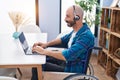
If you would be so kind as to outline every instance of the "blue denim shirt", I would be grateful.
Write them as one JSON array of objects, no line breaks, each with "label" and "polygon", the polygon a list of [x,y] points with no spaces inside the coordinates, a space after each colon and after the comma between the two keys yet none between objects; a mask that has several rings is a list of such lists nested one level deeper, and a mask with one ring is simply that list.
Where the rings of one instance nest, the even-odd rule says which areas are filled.
[{"label": "blue denim shirt", "polygon": [[[82,73],[83,71],[83,63],[77,62],[75,61],[79,59],[82,60],[84,60],[87,52],[89,48],[93,47],[94,45],[94,36],[88,27],[86,23],[83,23],[83,27],[78,30],[80,31],[78,31],[73,39],[73,41],[70,48],[67,49],[62,51],[62,53],[66,60],[66,64],[67,64],[65,68],[65,72],[69,72]],[[73,33],[73,31],[71,32],[70,33],[66,35],[61,38],[62,44],[65,44],[63,45],[67,46],[72,33]],[[71,63],[71,61],[75,62],[77,63]]]}]

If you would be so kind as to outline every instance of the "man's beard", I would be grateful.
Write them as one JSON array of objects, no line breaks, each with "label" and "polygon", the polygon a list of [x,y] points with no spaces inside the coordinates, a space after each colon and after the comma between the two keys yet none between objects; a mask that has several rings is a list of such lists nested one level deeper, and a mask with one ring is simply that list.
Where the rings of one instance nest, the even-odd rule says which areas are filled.
[{"label": "man's beard", "polygon": [[66,21],[68,27],[71,27],[77,23],[75,21],[71,21],[70,23],[70,21]]}]

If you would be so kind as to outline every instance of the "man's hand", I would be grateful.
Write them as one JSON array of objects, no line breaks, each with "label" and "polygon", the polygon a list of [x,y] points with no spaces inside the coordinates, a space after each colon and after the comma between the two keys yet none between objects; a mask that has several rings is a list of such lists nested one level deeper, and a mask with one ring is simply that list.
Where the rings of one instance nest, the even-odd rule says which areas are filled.
[{"label": "man's hand", "polygon": [[33,47],[40,46],[43,48],[46,48],[47,47],[47,43],[43,43],[39,42],[38,43],[34,43]]},{"label": "man's hand", "polygon": [[32,48],[32,52],[36,52],[42,54],[44,54],[44,48],[43,48],[40,46],[36,46]]}]

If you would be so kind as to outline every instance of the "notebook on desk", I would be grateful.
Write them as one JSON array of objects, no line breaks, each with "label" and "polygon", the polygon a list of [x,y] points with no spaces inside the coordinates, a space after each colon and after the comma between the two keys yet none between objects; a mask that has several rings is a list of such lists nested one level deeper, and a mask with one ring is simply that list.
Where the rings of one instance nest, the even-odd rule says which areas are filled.
[{"label": "notebook on desk", "polygon": [[28,55],[41,55],[39,53],[33,52],[32,51],[32,46],[29,46],[25,37],[24,33],[22,31],[19,36],[19,40],[21,44],[25,54]]},{"label": "notebook on desk", "polygon": [[65,49],[66,48],[62,48],[54,47],[48,47],[45,49],[55,51],[61,51]]}]

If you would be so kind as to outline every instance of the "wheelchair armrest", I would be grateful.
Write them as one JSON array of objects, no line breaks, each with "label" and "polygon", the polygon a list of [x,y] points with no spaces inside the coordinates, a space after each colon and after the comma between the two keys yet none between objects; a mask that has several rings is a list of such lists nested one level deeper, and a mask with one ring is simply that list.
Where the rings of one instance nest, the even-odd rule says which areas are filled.
[{"label": "wheelchair armrest", "polygon": [[95,46],[94,45],[93,49],[98,50],[102,50],[104,48]]}]

